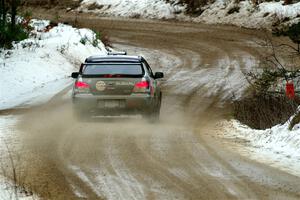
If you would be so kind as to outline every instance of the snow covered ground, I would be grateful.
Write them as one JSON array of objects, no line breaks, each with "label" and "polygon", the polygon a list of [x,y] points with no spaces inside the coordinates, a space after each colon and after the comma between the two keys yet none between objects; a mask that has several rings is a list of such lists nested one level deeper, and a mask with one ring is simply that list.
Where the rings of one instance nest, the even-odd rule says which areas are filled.
[{"label": "snow covered ground", "polygon": [[103,44],[99,40],[97,46],[92,44],[95,39],[95,33],[87,29],[77,29],[67,25],[60,24],[47,32],[43,31],[50,21],[41,21],[33,20],[32,25],[34,28],[30,38],[15,44],[12,50],[0,50],[0,109],[6,109],[18,106],[25,106],[29,104],[34,104],[41,103],[48,100],[59,91],[67,87],[72,81],[70,77],[71,72],[78,69],[79,65],[87,57],[91,55],[99,55],[108,54]]},{"label": "snow covered ground", "polygon": [[81,7],[79,9],[85,12],[92,12],[97,13],[104,16],[127,17],[138,18],[142,17],[143,18],[163,19],[168,19],[178,17],[183,17],[183,11],[185,10],[185,6],[176,4],[176,1],[168,1],[171,3],[166,3],[166,1],[160,0],[85,0],[81,3]]},{"label": "snow covered ground", "polygon": [[294,23],[299,21],[300,11],[300,3],[293,4],[289,5],[283,5],[283,1],[279,2],[265,2],[255,6],[249,1],[242,1],[237,4],[232,1],[227,2],[222,0],[217,0],[216,2],[206,7],[203,13],[198,17],[192,20],[196,22],[202,22],[212,24],[228,24],[235,25],[243,27],[252,28],[270,28],[274,25],[278,25],[284,23]]},{"label": "snow covered ground", "polygon": [[275,126],[270,129],[262,130],[255,130],[248,127],[242,124],[235,120],[226,121],[221,124],[222,130],[219,134],[223,137],[231,139],[243,147],[239,149],[241,153],[251,157],[251,158],[270,165],[281,169],[295,175],[300,176],[300,125],[296,125],[292,131],[289,131],[288,128],[290,120],[284,124]]},{"label": "snow covered ground", "polygon": [[99,14],[101,16],[127,17],[134,18],[166,19],[175,19],[198,22],[212,24],[227,24],[250,28],[270,28],[274,25],[278,25],[284,23],[294,23],[299,21],[300,11],[300,3],[297,3],[289,5],[283,5],[283,1],[277,2],[265,2],[255,6],[252,2],[248,0],[237,3],[233,0],[226,1],[224,0],[217,0],[213,3],[203,7],[201,15],[193,17],[185,14],[187,6],[180,4],[175,0],[168,2],[164,0],[85,0],[81,4],[80,10],[84,12],[91,12]]}]

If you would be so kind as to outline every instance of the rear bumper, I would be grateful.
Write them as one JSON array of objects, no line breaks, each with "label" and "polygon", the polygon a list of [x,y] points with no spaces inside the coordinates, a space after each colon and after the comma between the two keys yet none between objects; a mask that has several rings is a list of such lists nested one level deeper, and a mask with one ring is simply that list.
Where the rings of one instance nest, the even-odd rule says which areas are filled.
[{"label": "rear bumper", "polygon": [[[119,95],[111,96],[113,95],[106,96],[104,95],[98,96],[90,94],[77,94],[72,97],[73,103],[74,109],[75,109],[81,112],[83,111],[94,112],[101,111],[101,113],[115,114],[126,113],[126,114],[135,113],[148,112],[152,110],[154,105],[153,98],[148,94],[141,94],[123,95]],[[106,107],[105,103],[110,101],[119,102],[118,106],[110,107]]]}]

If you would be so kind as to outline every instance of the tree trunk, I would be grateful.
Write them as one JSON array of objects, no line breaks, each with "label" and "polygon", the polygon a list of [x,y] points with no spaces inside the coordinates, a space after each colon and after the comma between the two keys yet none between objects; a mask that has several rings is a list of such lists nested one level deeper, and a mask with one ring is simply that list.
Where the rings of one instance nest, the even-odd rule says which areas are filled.
[{"label": "tree trunk", "polygon": [[1,0],[0,5],[1,3],[0,8],[0,19],[1,17],[0,24],[3,28],[4,27],[6,18],[6,11],[5,4],[5,0]]},{"label": "tree trunk", "polygon": [[12,0],[11,3],[11,31],[14,32],[15,30],[16,25],[16,21],[17,9],[19,1],[17,0]]}]

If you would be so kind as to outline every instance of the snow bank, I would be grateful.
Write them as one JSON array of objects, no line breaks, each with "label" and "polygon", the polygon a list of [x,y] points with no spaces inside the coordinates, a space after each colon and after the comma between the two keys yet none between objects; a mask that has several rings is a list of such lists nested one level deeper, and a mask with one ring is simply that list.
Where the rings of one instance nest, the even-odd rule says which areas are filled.
[{"label": "snow bank", "polygon": [[160,0],[125,0],[127,1],[121,0],[85,0],[81,3],[81,7],[79,9],[85,12],[94,12],[104,16],[130,17],[137,18],[153,18],[160,19],[164,18],[168,19],[183,16],[183,11],[185,10],[185,6],[177,4],[177,1],[169,1],[173,3],[166,3],[166,1]]},{"label": "snow bank", "polygon": [[273,25],[278,25],[282,23],[292,23],[299,17],[300,13],[300,3],[293,4],[289,5],[283,5],[283,2],[268,2],[262,3],[255,7],[250,1],[241,1],[238,5],[231,0],[228,4],[224,1],[216,1],[216,2],[207,7],[206,8],[200,17],[194,19],[195,22],[201,22],[213,24],[230,24],[239,26],[243,27],[254,28],[269,28]]},{"label": "snow bank", "polygon": [[185,14],[188,5],[179,4],[177,0],[168,1],[171,3],[166,3],[167,1],[163,0],[87,0],[83,0],[79,9],[84,12],[91,12],[96,13],[102,16],[127,17],[138,18],[140,17],[154,19],[175,19],[212,24],[227,24],[250,28],[270,28],[274,25],[278,25],[282,23],[295,23],[298,19],[300,15],[300,3],[297,3],[289,5],[283,5],[283,1],[279,2],[265,2],[255,6],[252,2],[248,0],[237,3],[233,0],[226,1],[224,0],[217,0],[213,3],[202,8],[203,11],[201,15],[197,17],[192,17]]},{"label": "snow bank", "polygon": [[99,40],[97,46],[92,44],[95,39],[95,33],[87,29],[77,29],[67,25],[60,24],[47,32],[43,31],[50,21],[41,21],[33,20],[31,23],[34,28],[30,38],[15,44],[12,50],[0,50],[0,110],[22,105],[41,103],[47,100],[70,84],[72,80],[69,77],[71,72],[77,69],[80,64],[87,57],[91,55],[102,55],[107,53],[103,44]]},{"label": "snow bank", "polygon": [[247,155],[250,151],[250,153],[253,158],[258,160],[272,165],[283,169],[293,174],[300,176],[300,125],[296,125],[292,131],[288,131],[290,120],[284,124],[275,126],[270,129],[262,130],[255,130],[248,127],[235,120],[232,120],[228,122],[224,122],[222,126],[225,127],[224,132],[222,132],[222,136],[226,138],[234,139],[236,142],[240,142],[248,150]]}]

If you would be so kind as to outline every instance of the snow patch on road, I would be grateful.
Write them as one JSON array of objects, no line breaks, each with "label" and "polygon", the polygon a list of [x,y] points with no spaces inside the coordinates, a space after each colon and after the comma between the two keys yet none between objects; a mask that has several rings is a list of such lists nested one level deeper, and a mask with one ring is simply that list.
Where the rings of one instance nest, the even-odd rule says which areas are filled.
[{"label": "snow patch on road", "polygon": [[5,160],[7,160],[9,155],[8,156],[8,151],[13,152],[17,150],[19,142],[16,136],[17,132],[15,125],[20,120],[20,116],[11,115],[7,115],[5,116],[0,116],[0,150],[1,154],[0,156],[1,164],[0,169],[1,167],[0,174],[0,199],[7,200],[12,200],[16,199],[23,200],[39,199],[36,195],[32,194],[29,193],[25,194],[25,191],[21,190],[21,188],[17,188],[17,196],[15,193],[14,188],[15,190],[15,186],[10,179],[9,181],[5,176],[6,174],[6,176],[11,174],[12,169],[10,169],[10,163],[6,163]]},{"label": "snow patch on road", "polygon": [[217,95],[221,93],[221,99],[224,100],[232,98],[240,98],[243,94],[248,85],[248,83],[245,77],[245,73],[249,72],[253,67],[257,66],[257,62],[255,58],[249,56],[247,57],[242,57],[242,60],[238,60],[226,58],[218,60],[215,66],[202,66],[197,69],[192,69],[188,70],[184,69],[180,69],[169,78],[167,85],[175,87],[174,92],[178,94],[188,94],[192,91],[196,91],[202,95],[208,97]]},{"label": "snow patch on road", "polygon": [[15,186],[15,185],[5,178],[0,176],[0,199],[3,200],[37,200],[39,199],[38,196],[31,194],[26,195],[18,189],[16,194],[14,190]]},{"label": "snow patch on road", "polygon": [[7,134],[12,133],[14,132],[13,128],[17,122],[18,121],[18,117],[14,115],[8,115],[4,116],[0,116],[0,138],[1,140],[5,138],[6,138]]},{"label": "snow patch on road", "polygon": [[235,120],[223,122],[221,126],[225,128],[221,135],[226,138],[233,139],[233,141],[242,145],[242,147],[245,147],[246,151],[242,151],[243,154],[251,155],[252,158],[265,163],[271,164],[271,166],[277,167],[282,169],[290,173],[295,175],[300,176],[300,125],[296,125],[292,131],[289,131],[288,128],[290,120],[284,124],[275,126],[269,129],[263,130],[254,130],[247,126],[243,125],[239,122]]},{"label": "snow patch on road", "polygon": [[114,136],[110,135],[105,139],[107,139],[106,143],[108,148],[107,149],[106,154],[108,157],[113,170],[116,175],[115,178],[115,183],[116,187],[115,190],[119,192],[118,193],[122,199],[145,199],[145,195],[143,186],[139,182],[134,176],[132,172],[125,164],[120,157],[119,152],[116,148],[113,147],[113,137]]},{"label": "snow patch on road", "polygon": [[18,121],[19,121],[20,117],[19,116],[11,115],[7,115],[3,116],[0,116],[0,152],[2,152],[1,157],[0,155],[1,161],[6,155],[7,154],[3,152],[7,152],[7,147],[5,147],[9,144],[10,145],[9,148],[11,148],[15,150],[15,147],[18,142],[16,136],[16,135],[18,132],[15,126]]},{"label": "snow patch on road", "polygon": [[[83,182],[87,184],[87,187],[88,185],[98,197],[101,197],[101,192],[100,194],[98,187],[97,189],[97,184],[96,184],[93,182],[92,181],[79,167],[72,165],[69,166],[69,167]],[[78,194],[78,191],[76,190],[73,192],[76,194]]]},{"label": "snow patch on road", "polygon": [[103,55],[107,54],[106,50],[103,44],[99,40],[97,46],[93,45],[93,41],[96,39],[93,31],[86,29],[77,29],[67,25],[60,24],[47,32],[43,31],[50,21],[43,21],[33,20],[31,24],[34,28],[29,39],[24,40],[14,46],[13,50],[8,50],[0,49],[0,110],[30,104],[35,104],[44,102],[69,85],[73,82],[69,77],[72,71],[76,70],[86,57],[93,55]]},{"label": "snow patch on road", "polygon": [[70,187],[71,185],[72,190],[76,196],[80,198],[87,199],[88,198],[86,194],[81,191],[81,188],[80,188],[76,186],[74,185],[76,184],[74,184],[69,181]]}]

